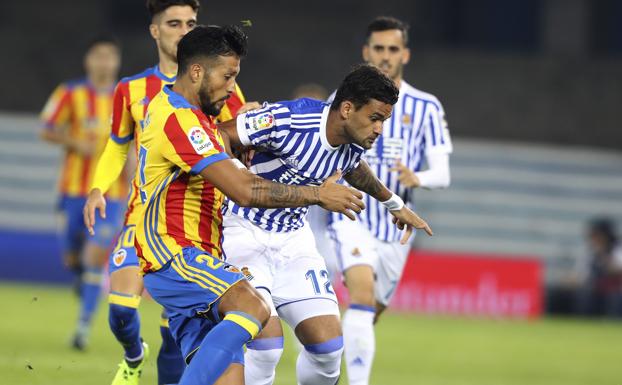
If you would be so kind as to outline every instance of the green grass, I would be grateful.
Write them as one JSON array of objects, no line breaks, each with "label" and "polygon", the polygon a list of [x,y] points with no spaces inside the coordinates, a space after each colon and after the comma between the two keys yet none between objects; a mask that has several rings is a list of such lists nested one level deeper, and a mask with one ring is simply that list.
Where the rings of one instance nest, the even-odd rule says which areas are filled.
[{"label": "green grass", "polygon": [[[622,325],[614,322],[562,319],[546,319],[538,321],[508,321],[387,314],[377,327],[377,354],[371,383],[378,385],[558,385],[622,385]],[[76,316],[77,303],[67,288],[0,283],[0,296],[4,311],[0,319],[0,383],[16,385],[59,384],[74,385],[109,384],[123,352],[108,329],[106,307],[102,304],[95,323],[89,351],[85,353],[74,352],[67,347]],[[141,312],[144,338],[150,343],[153,352],[141,384],[156,384],[155,356],[159,346],[159,307],[153,301],[143,301]],[[294,343],[289,342],[278,370],[276,385],[294,384],[295,352]]]}]

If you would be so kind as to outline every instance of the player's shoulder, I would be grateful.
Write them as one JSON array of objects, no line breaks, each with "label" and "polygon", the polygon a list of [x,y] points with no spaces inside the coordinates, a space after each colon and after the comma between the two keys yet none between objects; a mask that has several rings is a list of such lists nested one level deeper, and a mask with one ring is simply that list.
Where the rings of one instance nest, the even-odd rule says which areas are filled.
[{"label": "player's shoulder", "polygon": [[119,82],[119,84],[128,84],[132,82],[137,81],[153,76],[155,76],[155,67],[149,67],[141,72],[131,76],[123,77]]},{"label": "player's shoulder", "polygon": [[323,101],[309,98],[300,98],[300,99],[278,102],[275,104],[281,105],[287,108],[292,115],[302,115],[321,114],[324,108],[330,104]]},{"label": "player's shoulder", "polygon": [[83,78],[77,78],[65,81],[59,85],[59,88],[69,90],[67,91],[72,91],[77,89],[81,87],[84,87],[88,85],[88,81],[86,77],[81,77]]},{"label": "player's shoulder", "polygon": [[401,90],[403,94],[409,96],[413,98],[434,104],[438,108],[442,108],[441,103],[437,97],[431,93],[421,90],[402,80]]}]

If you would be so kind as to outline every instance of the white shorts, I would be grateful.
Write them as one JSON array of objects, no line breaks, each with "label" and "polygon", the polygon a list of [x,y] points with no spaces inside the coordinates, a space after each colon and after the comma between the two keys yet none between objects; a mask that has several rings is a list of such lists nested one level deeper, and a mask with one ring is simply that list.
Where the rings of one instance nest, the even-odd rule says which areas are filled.
[{"label": "white shorts", "polygon": [[375,295],[378,302],[386,306],[390,301],[400,280],[410,249],[410,242],[405,245],[395,242],[386,242],[379,240],[371,234],[369,230],[358,222],[346,220],[332,222],[328,229],[337,257],[337,261],[342,274],[351,267],[357,265],[370,265],[375,273]]},{"label": "white shorts", "polygon": [[324,260],[317,250],[313,235],[308,224],[298,230],[283,233],[269,232],[234,214],[226,214],[223,219],[223,249],[227,262],[240,268],[251,284],[261,292],[268,301],[272,309],[272,315],[277,315],[286,321],[293,329],[303,320],[320,315],[339,315],[336,296],[331,284]]}]

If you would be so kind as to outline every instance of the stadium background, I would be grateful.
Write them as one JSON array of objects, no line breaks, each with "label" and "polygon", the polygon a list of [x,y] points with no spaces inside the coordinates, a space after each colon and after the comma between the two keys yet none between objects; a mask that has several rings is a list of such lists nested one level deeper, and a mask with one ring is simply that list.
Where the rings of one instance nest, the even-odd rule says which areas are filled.
[{"label": "stadium background", "polygon": [[[622,226],[622,132],[619,121],[619,107],[622,103],[622,2],[615,0],[425,0],[372,2],[364,1],[268,2],[239,1],[234,3],[203,2],[200,22],[224,24],[249,20],[250,53],[243,63],[239,80],[249,100],[280,100],[289,98],[297,85],[313,82],[333,90],[352,64],[359,62],[364,28],[375,15],[393,15],[410,23],[413,57],[405,72],[406,81],[438,96],[445,106],[455,148],[452,161],[452,185],[447,191],[417,192],[417,208],[434,226],[436,237],[416,240],[416,249],[438,272],[414,276],[400,288],[399,307],[416,312],[394,314],[379,324],[379,354],[374,381],[379,384],[556,384],[617,384],[621,325],[613,321],[559,318],[539,313],[572,311],[567,299],[554,306],[551,294],[579,289],[588,274],[589,255],[585,241],[586,223],[596,216],[607,216]],[[105,308],[101,309],[92,351],[83,356],[69,352],[64,343],[76,309],[66,285],[70,276],[62,271],[55,234],[54,189],[61,152],[38,141],[37,114],[50,92],[60,82],[81,75],[83,47],[92,37],[112,31],[123,44],[122,76],[133,74],[157,61],[143,0],[40,1],[2,2],[0,6],[0,42],[4,52],[0,70],[4,74],[0,105],[0,254],[2,258],[0,292],[7,314],[0,323],[0,372],[7,372],[12,383],[76,383],[90,373],[104,382],[120,354],[105,323]],[[538,319],[530,321],[497,321],[505,312],[493,306],[447,306],[441,290],[429,291],[429,287],[457,289],[498,300],[513,290],[529,291],[535,311],[513,315]],[[281,383],[290,383],[294,356],[291,351],[281,366]],[[456,262],[475,261],[472,273],[456,274]],[[524,277],[508,263],[531,263]],[[154,318],[157,310],[154,304],[146,304],[143,319]],[[510,269],[509,277],[492,265],[499,263]],[[470,313],[448,317],[423,313]]]}]

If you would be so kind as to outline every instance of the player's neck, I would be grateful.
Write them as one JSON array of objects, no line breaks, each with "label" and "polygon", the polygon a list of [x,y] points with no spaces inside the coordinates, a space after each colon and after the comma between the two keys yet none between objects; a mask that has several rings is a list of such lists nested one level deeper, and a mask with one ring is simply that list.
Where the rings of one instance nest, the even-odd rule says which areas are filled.
[{"label": "player's neck", "polygon": [[402,80],[403,80],[401,76],[395,77],[397,78],[392,79],[397,88],[400,89],[401,87]]},{"label": "player's neck", "polygon": [[101,76],[87,75],[88,80],[94,89],[100,91],[107,91],[114,87],[116,83],[116,78],[112,77],[105,76]]},{"label": "player's neck", "polygon": [[340,121],[341,120],[337,111],[333,111],[331,110],[328,115],[327,119],[326,128],[326,138],[330,146],[336,147],[344,144],[349,143],[349,138],[346,134],[343,126]]},{"label": "player's neck", "polygon": [[200,108],[200,103],[198,94],[192,90],[192,86],[187,78],[181,77],[183,78],[178,78],[175,82],[172,87],[172,91],[180,95],[187,101],[198,108]]},{"label": "player's neck", "polygon": [[158,64],[158,68],[160,72],[168,76],[172,75],[177,73],[178,66],[176,61],[169,59],[166,55],[162,54],[160,54],[160,60]]}]

